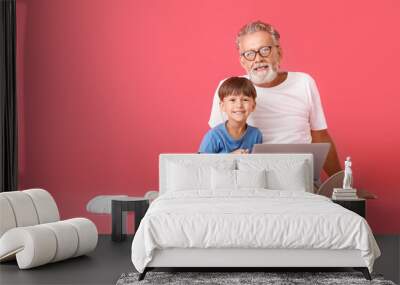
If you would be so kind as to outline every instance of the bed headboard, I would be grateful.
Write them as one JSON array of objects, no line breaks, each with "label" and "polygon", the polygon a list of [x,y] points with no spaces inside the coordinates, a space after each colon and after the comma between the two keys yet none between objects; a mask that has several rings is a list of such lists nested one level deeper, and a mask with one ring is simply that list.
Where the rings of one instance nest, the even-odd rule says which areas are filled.
[{"label": "bed headboard", "polygon": [[233,162],[235,169],[241,161],[245,162],[260,161],[269,164],[272,169],[275,164],[277,165],[283,162],[289,162],[299,163],[303,162],[307,167],[305,168],[304,175],[307,180],[307,192],[313,192],[313,158],[312,154],[278,154],[274,153],[268,154],[193,154],[160,154],[159,159],[159,190],[160,194],[167,192],[168,179],[167,170],[170,162],[193,164],[197,165],[205,163],[209,164],[223,162]]}]

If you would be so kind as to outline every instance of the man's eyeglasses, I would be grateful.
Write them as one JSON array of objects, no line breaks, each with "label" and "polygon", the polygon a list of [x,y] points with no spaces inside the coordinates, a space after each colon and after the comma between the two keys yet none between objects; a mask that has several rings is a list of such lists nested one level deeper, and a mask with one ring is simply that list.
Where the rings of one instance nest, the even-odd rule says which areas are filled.
[{"label": "man's eyeglasses", "polygon": [[247,60],[250,61],[254,61],[256,57],[257,53],[260,54],[261,57],[267,57],[271,54],[272,48],[274,46],[265,46],[263,47],[262,47],[256,51],[254,50],[250,50],[242,52],[241,55],[242,56]]}]

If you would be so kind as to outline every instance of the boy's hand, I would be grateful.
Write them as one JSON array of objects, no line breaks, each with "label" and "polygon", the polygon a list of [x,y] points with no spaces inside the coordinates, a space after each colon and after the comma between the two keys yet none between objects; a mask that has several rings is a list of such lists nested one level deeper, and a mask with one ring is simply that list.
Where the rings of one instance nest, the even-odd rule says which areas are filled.
[{"label": "boy's hand", "polygon": [[249,150],[247,149],[237,149],[234,151],[230,153],[235,154],[248,154],[249,152]]}]

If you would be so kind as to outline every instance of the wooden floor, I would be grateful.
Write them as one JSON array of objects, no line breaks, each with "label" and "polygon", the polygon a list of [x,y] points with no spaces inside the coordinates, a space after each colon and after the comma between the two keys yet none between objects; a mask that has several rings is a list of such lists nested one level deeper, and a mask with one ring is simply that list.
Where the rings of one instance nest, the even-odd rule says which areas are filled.
[{"label": "wooden floor", "polygon": [[[112,242],[110,236],[104,235],[99,237],[99,242],[95,251],[88,255],[28,270],[19,270],[17,266],[16,262],[11,262],[0,264],[0,285],[17,284],[115,284],[119,277],[122,273],[134,271],[130,256],[131,238],[123,242]],[[393,281],[398,284],[400,277],[400,236],[376,236],[376,239],[382,252],[382,256],[375,262],[374,272],[384,274],[385,278]]]}]

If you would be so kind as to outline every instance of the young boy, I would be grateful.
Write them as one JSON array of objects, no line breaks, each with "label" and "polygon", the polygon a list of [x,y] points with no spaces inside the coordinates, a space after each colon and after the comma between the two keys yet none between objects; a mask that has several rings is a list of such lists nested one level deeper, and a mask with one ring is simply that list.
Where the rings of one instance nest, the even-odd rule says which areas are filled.
[{"label": "young boy", "polygon": [[251,153],[254,144],[262,143],[262,135],[259,129],[251,126],[246,123],[248,117],[254,110],[256,105],[255,101],[256,97],[256,91],[252,83],[248,79],[240,77],[231,77],[223,82],[218,91],[220,102],[220,108],[227,116],[227,121],[216,126],[207,132],[202,141],[199,149],[199,153]]}]

